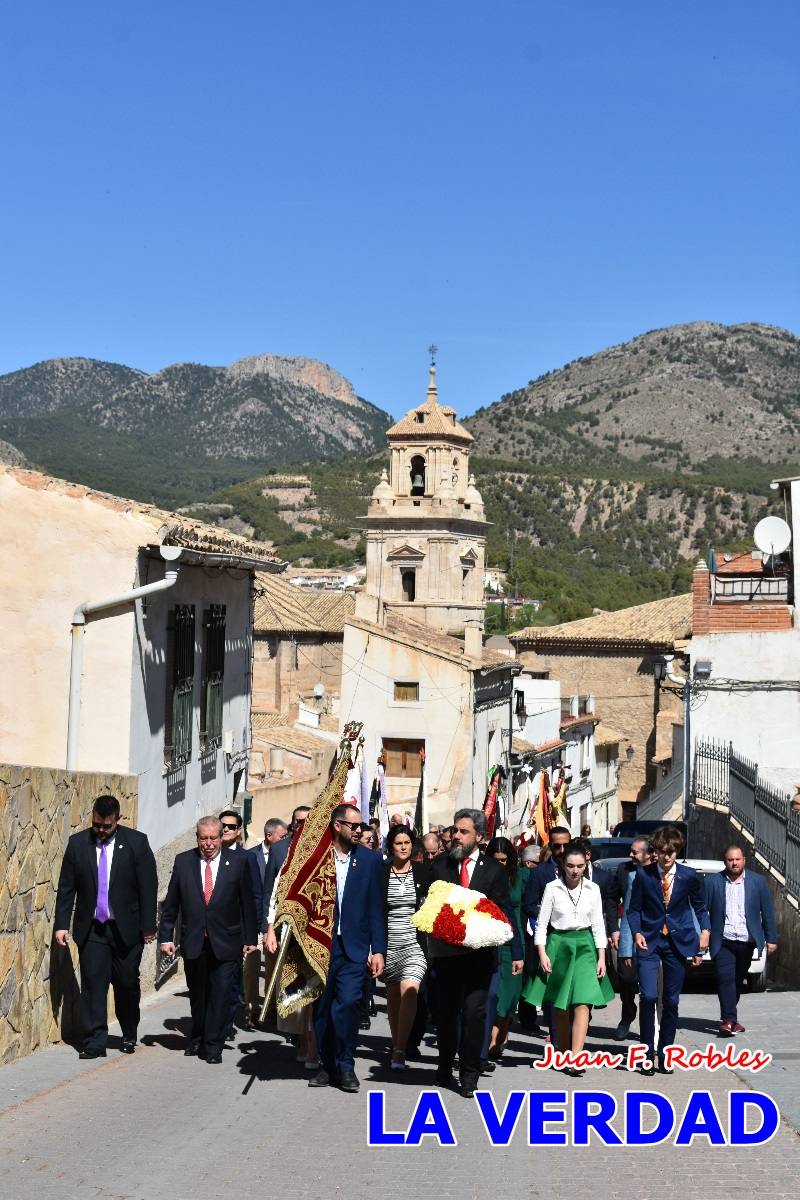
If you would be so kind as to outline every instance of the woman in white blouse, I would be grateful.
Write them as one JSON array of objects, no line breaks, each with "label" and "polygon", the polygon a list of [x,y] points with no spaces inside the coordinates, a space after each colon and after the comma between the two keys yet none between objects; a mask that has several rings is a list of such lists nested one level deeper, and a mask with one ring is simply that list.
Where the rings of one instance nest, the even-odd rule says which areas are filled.
[{"label": "woman in white blouse", "polygon": [[[556,1031],[560,1050],[571,1050],[574,1055],[583,1049],[588,1028],[590,1007],[603,1007],[613,996],[613,989],[606,976],[605,949],[607,942],[600,891],[597,885],[585,878],[587,856],[582,844],[573,840],[566,848],[562,862],[562,876],[548,883],[544,890],[534,937],[540,960],[539,972],[526,986],[523,997],[531,1005],[550,1003],[554,1006]],[[582,1075],[584,1070],[566,1068],[564,1073]],[[570,1033],[570,1009],[573,1013]]]}]

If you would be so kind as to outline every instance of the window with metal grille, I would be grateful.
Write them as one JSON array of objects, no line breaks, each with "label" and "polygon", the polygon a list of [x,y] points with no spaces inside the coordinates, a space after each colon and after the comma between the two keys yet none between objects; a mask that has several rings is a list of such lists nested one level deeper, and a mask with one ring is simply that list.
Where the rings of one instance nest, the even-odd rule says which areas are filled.
[{"label": "window with metal grille", "polygon": [[166,673],[167,685],[165,712],[165,760],[171,768],[181,767],[191,759],[194,676],[194,658],[195,610],[193,605],[176,605],[170,612],[167,633]]},{"label": "window with metal grille", "polygon": [[204,751],[215,749],[220,745],[222,736],[226,606],[213,604],[204,614],[204,652],[202,700],[201,741]]},{"label": "window with metal grille", "polygon": [[424,749],[424,740],[382,738],[382,742],[385,759],[385,774],[389,777],[402,777],[419,779],[421,772],[420,750]]},{"label": "window with metal grille", "polygon": [[394,698],[395,702],[419,702],[419,683],[406,681],[394,681]]}]

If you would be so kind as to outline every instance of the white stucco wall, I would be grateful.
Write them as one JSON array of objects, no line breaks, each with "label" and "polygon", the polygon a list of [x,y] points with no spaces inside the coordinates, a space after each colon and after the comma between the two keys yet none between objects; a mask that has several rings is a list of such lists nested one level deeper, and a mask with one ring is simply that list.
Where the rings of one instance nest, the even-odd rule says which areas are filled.
[{"label": "white stucco wall", "polygon": [[515,715],[514,722],[514,734],[532,745],[541,745],[559,738],[561,684],[559,680],[549,680],[535,679],[523,672],[514,680],[514,690],[524,692],[526,716],[521,722]]},{"label": "white stucco wall", "polygon": [[[470,672],[461,666],[348,624],[344,629],[340,724],[352,720],[362,722],[368,768],[373,771],[384,737],[422,739],[426,746],[426,778],[429,820],[450,820],[455,803],[449,792],[452,779],[464,772],[470,790],[471,718],[469,707]],[[417,794],[417,780],[386,778],[390,810],[413,812]],[[420,682],[420,703],[394,703],[394,680]]]},{"label": "white stucco wall", "polygon": [[[0,625],[3,630],[3,686],[0,690],[0,758],[6,762],[64,768],[66,759],[71,617],[78,604],[132,588],[136,583],[137,550],[141,543],[153,540],[153,528],[137,517],[85,496],[82,489],[44,487],[45,476],[23,474],[24,483],[12,473],[0,471]],[[129,770],[130,676],[133,612],[116,610],[112,614],[88,621],[85,632],[79,754],[79,770],[124,773]]]},{"label": "white stucco wall", "polygon": [[[485,776],[490,764],[490,734],[495,731],[491,746],[492,763],[501,759],[504,745],[502,731],[508,727],[508,704],[507,700],[472,716],[470,668],[349,624],[344,629],[340,724],[353,720],[362,722],[368,769],[373,771],[384,737],[425,740],[426,753],[426,786],[428,821],[450,823],[457,807],[481,807],[485,796]],[[417,796],[417,780],[386,777],[390,810],[413,813]],[[395,703],[393,681],[419,682],[419,703]]]},{"label": "white stucco wall", "polygon": [[[220,809],[233,799],[233,772],[246,765],[249,734],[251,629],[250,614],[250,575],[245,571],[223,571],[180,563],[177,586],[158,596],[90,618],[85,627],[78,764],[81,771],[140,775],[138,821],[156,849],[186,831],[201,813]],[[159,540],[155,527],[114,498],[86,495],[85,490],[35,473],[0,471],[0,572],[0,626],[3,631],[3,686],[0,690],[0,757],[4,762],[63,768],[66,762],[71,617],[76,607],[164,577],[164,562],[140,554],[140,548]],[[192,760],[180,775],[163,774],[166,613],[177,601],[196,604],[195,718]],[[199,728],[203,645],[202,612],[212,602],[227,605],[223,728],[232,730],[233,755],[217,751],[213,761],[199,761]]]},{"label": "white stucco wall", "polygon": [[[732,743],[739,753],[754,760],[764,767],[793,768],[800,765],[800,694],[796,691],[763,690],[744,692],[733,690],[709,690],[700,703],[693,703],[691,714],[691,738],[713,738]],[[777,632],[712,634],[692,638],[690,651],[692,671],[697,660],[711,660],[713,681],[722,679],[758,681],[800,680],[800,634],[795,630]]]},{"label": "white stucco wall", "polygon": [[[155,849],[170,841],[196,822],[199,816],[223,809],[233,801],[234,772],[246,765],[250,736],[250,692],[252,637],[250,617],[250,576],[243,570],[225,571],[181,564],[177,584],[167,592],[149,597],[144,610],[141,601],[137,604],[131,692],[131,760],[129,770],[139,776],[139,827],[147,833]],[[169,610],[177,604],[195,605],[195,650],[194,705],[191,761],[182,769],[167,775],[164,764],[164,724],[167,687],[165,664]],[[223,731],[231,730],[233,750],[230,757],[221,749],[200,760],[200,734],[204,644],[203,613],[212,604],[226,605],[225,663],[223,697]],[[163,566],[158,562],[150,561],[149,581],[163,577]]]}]

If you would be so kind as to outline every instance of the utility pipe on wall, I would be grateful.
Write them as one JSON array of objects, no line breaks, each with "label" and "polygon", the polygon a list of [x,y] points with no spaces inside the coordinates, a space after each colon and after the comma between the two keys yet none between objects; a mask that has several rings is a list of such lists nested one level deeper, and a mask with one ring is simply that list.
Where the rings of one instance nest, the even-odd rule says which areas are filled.
[{"label": "utility pipe on wall", "polygon": [[672,669],[673,655],[669,654],[664,656],[667,677],[672,683],[681,687],[684,711],[683,738],[683,759],[682,780],[683,802],[683,820],[688,819],[690,797],[691,771],[690,755],[691,743],[690,718],[691,710],[691,683],[688,672],[685,678],[675,674]]},{"label": "utility pipe on wall", "polygon": [[81,684],[83,653],[83,643],[87,616],[130,604],[143,597],[166,590],[174,586],[178,577],[177,561],[182,553],[180,547],[160,546],[161,557],[168,563],[163,579],[98,601],[87,601],[77,607],[72,617],[69,699],[66,770],[77,770],[81,704]]}]

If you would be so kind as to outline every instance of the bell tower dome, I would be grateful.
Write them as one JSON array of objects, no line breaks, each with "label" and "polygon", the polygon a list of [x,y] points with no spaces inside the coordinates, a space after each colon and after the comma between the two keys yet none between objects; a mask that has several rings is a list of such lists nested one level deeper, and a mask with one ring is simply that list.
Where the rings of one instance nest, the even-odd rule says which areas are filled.
[{"label": "bell tower dome", "polygon": [[462,632],[466,625],[483,624],[483,576],[487,527],[482,499],[469,472],[469,456],[474,436],[457,421],[455,409],[439,404],[435,365],[431,365],[426,398],[387,431],[390,453],[390,465],[373,493],[365,522],[367,530],[367,572],[365,594],[377,602],[378,613],[395,612],[450,633]]}]

